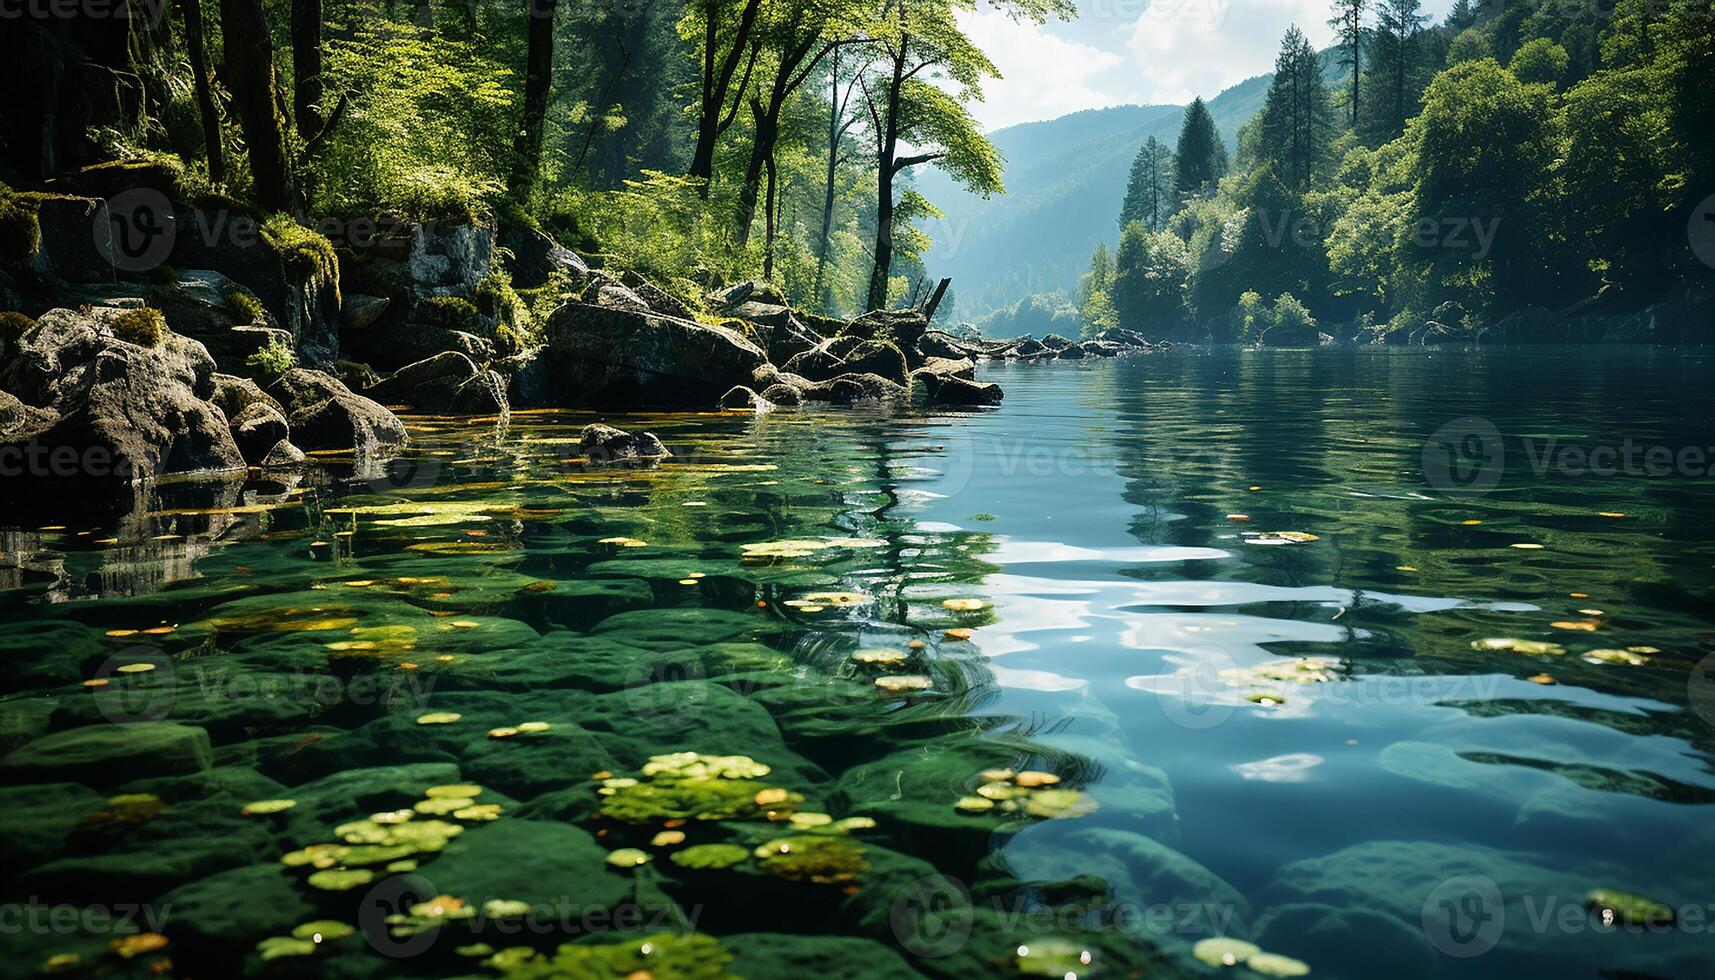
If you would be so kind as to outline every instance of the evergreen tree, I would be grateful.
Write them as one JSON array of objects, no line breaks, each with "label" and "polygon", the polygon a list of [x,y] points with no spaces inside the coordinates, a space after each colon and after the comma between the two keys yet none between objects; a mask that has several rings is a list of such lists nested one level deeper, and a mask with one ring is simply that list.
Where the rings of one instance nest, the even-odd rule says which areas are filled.
[{"label": "evergreen tree", "polygon": [[1363,41],[1368,32],[1363,23],[1365,13],[1371,0],[1333,0],[1334,16],[1327,22],[1335,31],[1341,50],[1340,63],[1350,69],[1350,103],[1348,107],[1348,123],[1355,128],[1358,121],[1360,65],[1360,52]]},{"label": "evergreen tree", "polygon": [[1153,134],[1140,149],[1133,163],[1119,221],[1122,228],[1133,221],[1141,221],[1151,229],[1160,228],[1172,211],[1171,183],[1174,179],[1172,154]]},{"label": "evergreen tree", "polygon": [[1403,133],[1406,120],[1416,113],[1420,88],[1417,78],[1421,66],[1418,33],[1427,16],[1420,12],[1421,0],[1379,0],[1376,9],[1376,22],[1367,39],[1370,68],[1367,78],[1372,95],[1359,125],[1367,140],[1381,144]]},{"label": "evergreen tree", "polygon": [[1306,192],[1325,165],[1333,127],[1327,89],[1322,77],[1319,58],[1301,31],[1294,26],[1290,28],[1283,39],[1274,74],[1261,116],[1259,149],[1263,162],[1272,166],[1277,175],[1288,188],[1299,193]]},{"label": "evergreen tree", "polygon": [[1174,155],[1176,171],[1176,192],[1181,200],[1194,196],[1213,187],[1226,172],[1228,162],[1226,149],[1203,100],[1198,96],[1187,108]]}]

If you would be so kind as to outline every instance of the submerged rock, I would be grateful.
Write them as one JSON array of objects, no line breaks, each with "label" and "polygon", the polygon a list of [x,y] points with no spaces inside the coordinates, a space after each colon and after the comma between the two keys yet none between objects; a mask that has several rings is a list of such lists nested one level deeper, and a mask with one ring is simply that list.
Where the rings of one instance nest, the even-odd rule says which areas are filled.
[{"label": "submerged rock", "polygon": [[953,374],[930,374],[919,375],[925,386],[926,400],[929,404],[976,406],[999,404],[1004,395],[1000,387],[993,383],[978,382]]},{"label": "submerged rock", "polygon": [[203,728],[167,722],[138,722],[129,724],[95,724],[51,734],[28,743],[0,759],[0,770],[10,782],[24,783],[44,779],[73,779],[91,786],[110,786],[146,775],[186,775],[208,769],[213,764],[209,736]]}]

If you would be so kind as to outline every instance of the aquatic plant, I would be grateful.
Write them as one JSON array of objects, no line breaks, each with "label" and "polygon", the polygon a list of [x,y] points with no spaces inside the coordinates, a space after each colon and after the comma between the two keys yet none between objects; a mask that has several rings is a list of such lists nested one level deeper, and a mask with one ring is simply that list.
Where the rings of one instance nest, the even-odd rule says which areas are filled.
[{"label": "aquatic plant", "polygon": [[169,330],[162,312],[151,307],[136,307],[119,313],[108,321],[108,326],[114,336],[120,340],[146,347],[160,346]]},{"label": "aquatic plant", "polygon": [[1628,925],[1665,925],[1675,921],[1675,911],[1669,906],[1639,894],[1608,888],[1596,888],[1586,895],[1586,905],[1609,921],[1616,920]]},{"label": "aquatic plant", "polygon": [[683,934],[662,933],[619,943],[598,945],[565,943],[550,957],[528,947],[503,948],[484,963],[508,980],[601,980],[648,977],[652,980],[736,980],[727,969],[733,957],[715,938],[699,933]]},{"label": "aquatic plant", "polygon": [[669,854],[669,858],[674,864],[691,869],[724,869],[742,863],[750,857],[750,852],[742,846],[723,843],[712,843],[692,846]]},{"label": "aquatic plant", "polygon": [[773,839],[753,849],[752,854],[765,872],[785,880],[826,884],[852,880],[869,868],[862,845],[848,837],[801,835]]}]

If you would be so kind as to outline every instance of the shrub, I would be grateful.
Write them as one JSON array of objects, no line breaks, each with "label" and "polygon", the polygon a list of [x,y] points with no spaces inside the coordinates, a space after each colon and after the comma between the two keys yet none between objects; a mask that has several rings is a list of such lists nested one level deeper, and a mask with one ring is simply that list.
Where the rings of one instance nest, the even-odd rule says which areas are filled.
[{"label": "shrub", "polygon": [[338,260],[332,243],[325,237],[299,224],[287,214],[276,214],[265,219],[260,228],[262,237],[282,258],[288,271],[307,280],[323,283],[338,283]]},{"label": "shrub", "polygon": [[1317,322],[1305,305],[1288,293],[1282,293],[1277,297],[1272,310],[1272,325],[1288,328],[1316,329]]},{"label": "shrub", "polygon": [[267,345],[247,358],[246,363],[265,375],[272,377],[282,375],[297,365],[297,354],[279,335],[270,338]]},{"label": "shrub", "polygon": [[159,346],[169,331],[164,317],[159,310],[149,307],[138,307],[124,311],[110,320],[108,326],[114,336],[121,340],[147,347]]}]

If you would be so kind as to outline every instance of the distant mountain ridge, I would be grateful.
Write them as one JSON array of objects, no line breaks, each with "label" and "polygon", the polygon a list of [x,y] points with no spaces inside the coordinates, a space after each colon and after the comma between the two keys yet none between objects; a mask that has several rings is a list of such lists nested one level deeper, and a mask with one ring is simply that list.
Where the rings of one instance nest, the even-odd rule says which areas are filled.
[{"label": "distant mountain ridge", "polygon": [[[962,189],[939,170],[925,170],[917,187],[947,215],[925,225],[935,242],[924,261],[933,276],[952,276],[959,320],[969,320],[1035,293],[1073,292],[1097,242],[1117,242],[1117,219],[1133,157],[1151,134],[1171,148],[1177,141],[1184,105],[1125,105],[1074,113],[1051,120],[1019,124],[989,134],[1005,159],[1005,194],[985,200]],[[1237,128],[1262,108],[1272,73],[1240,81],[1206,102],[1230,153],[1234,152]],[[1342,72],[1324,52],[1324,73],[1332,88]]]}]

